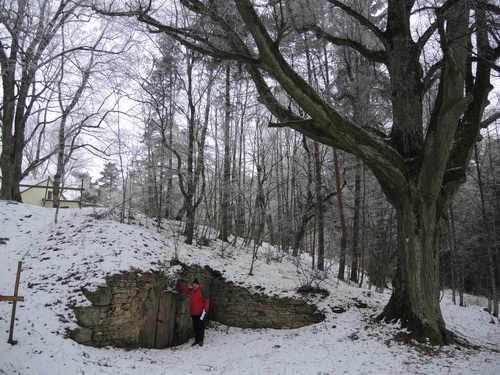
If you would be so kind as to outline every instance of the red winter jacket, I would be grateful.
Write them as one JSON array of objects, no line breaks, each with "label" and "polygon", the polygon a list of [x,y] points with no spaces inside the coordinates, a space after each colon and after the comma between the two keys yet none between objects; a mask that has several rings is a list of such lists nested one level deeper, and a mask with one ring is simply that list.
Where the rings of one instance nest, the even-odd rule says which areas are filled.
[{"label": "red winter jacket", "polygon": [[208,311],[210,303],[208,294],[204,288],[200,284],[195,289],[184,286],[180,286],[180,289],[184,292],[190,295],[190,315],[200,315],[204,309]]}]

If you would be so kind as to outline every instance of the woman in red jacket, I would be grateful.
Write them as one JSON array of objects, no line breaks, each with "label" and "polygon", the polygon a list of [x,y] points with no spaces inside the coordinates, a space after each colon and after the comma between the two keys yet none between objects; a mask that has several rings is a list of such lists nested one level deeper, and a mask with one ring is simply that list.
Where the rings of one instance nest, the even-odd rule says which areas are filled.
[{"label": "woman in red jacket", "polygon": [[186,293],[190,295],[190,313],[192,317],[195,334],[195,340],[192,346],[196,345],[203,346],[204,334],[204,324],[203,320],[209,308],[209,303],[210,303],[208,294],[205,289],[200,285],[198,280],[194,278],[193,283],[191,288],[184,286],[180,286],[181,290]]}]

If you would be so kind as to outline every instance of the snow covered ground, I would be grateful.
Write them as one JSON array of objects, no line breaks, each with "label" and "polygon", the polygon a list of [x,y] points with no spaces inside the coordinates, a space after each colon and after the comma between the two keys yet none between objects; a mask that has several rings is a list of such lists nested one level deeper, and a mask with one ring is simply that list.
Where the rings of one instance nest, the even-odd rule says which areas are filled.
[{"label": "snow covered ground", "polygon": [[[330,296],[317,303],[327,316],[324,322],[296,330],[241,329],[213,323],[207,330],[204,347],[191,347],[190,343],[170,349],[158,350],[149,349],[129,350],[110,348],[98,349],[79,345],[66,337],[67,328],[76,328],[72,311],[67,305],[70,301],[79,305],[89,304],[79,291],[103,283],[104,276],[124,270],[139,269],[145,271],[162,269],[175,254],[186,264],[207,265],[222,272],[227,279],[246,286],[264,288],[266,293],[293,296],[296,289],[309,279],[308,272],[286,257],[278,260],[272,249],[261,248],[252,276],[248,275],[252,252],[242,247],[229,247],[216,241],[205,247],[184,245],[175,228],[166,224],[166,230],[159,234],[151,222],[141,226],[122,224],[109,220],[96,220],[90,216],[95,210],[62,210],[56,225],[52,209],[0,201],[0,295],[13,295],[18,260],[23,262],[19,293],[26,301],[18,303],[14,335],[17,345],[7,344],[12,306],[9,302],[0,302],[0,374],[43,375],[110,374],[114,375],[171,374],[310,374],[315,375],[360,374],[500,374],[500,324],[484,311],[479,298],[468,295],[466,309],[453,305],[449,293],[443,295],[442,308],[448,328],[471,345],[437,348],[404,341],[399,327],[375,322],[371,318],[381,311],[390,296],[340,282],[332,277],[321,282],[319,286],[330,291]],[[340,314],[332,313],[332,306],[348,307],[347,312]],[[355,308],[355,299],[366,302],[369,308]]]}]

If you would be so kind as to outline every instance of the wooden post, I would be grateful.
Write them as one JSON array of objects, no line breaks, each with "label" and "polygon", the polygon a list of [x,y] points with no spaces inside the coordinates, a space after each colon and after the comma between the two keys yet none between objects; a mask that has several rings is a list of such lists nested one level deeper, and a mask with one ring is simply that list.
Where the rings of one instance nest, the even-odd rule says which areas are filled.
[{"label": "wooden post", "polygon": [[18,291],[19,287],[20,277],[22,266],[22,262],[20,261],[19,260],[18,265],[15,287],[14,292],[14,296],[12,297],[5,297],[7,298],[11,298],[13,304],[12,308],[11,319],[9,336],[8,343],[12,344],[13,345],[17,343],[13,340],[13,333],[14,329],[15,317],[17,302],[20,298],[24,301],[24,297],[19,297],[18,296]]},{"label": "wooden post", "polygon": [[80,210],[82,207],[83,195],[84,187],[83,189],[84,182],[83,178],[81,181],[80,194],[79,206]]}]

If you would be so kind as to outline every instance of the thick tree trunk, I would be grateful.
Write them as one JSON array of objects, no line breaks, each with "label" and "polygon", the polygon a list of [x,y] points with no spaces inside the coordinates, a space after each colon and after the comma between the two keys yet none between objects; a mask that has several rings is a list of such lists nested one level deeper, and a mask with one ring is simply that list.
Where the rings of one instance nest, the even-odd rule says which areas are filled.
[{"label": "thick tree trunk", "polygon": [[439,239],[442,232],[442,224],[436,220],[435,211],[422,209],[423,204],[417,201],[416,205],[409,204],[403,207],[397,208],[398,224],[398,252],[396,276],[393,282],[393,294],[381,317],[390,321],[400,320],[403,328],[407,328],[411,336],[420,341],[428,341],[432,344],[450,344],[452,340],[445,327],[440,308],[439,299]]},{"label": "thick tree trunk", "polygon": [[[21,168],[22,164],[22,157],[24,146],[24,138],[25,118],[20,115],[24,107],[20,109],[15,107],[14,82],[14,71],[12,71],[12,77],[3,77],[3,92],[4,98],[3,103],[3,111],[1,111],[2,135],[2,150],[0,156],[0,161],[2,181],[0,192],[0,199],[11,200],[22,202],[19,184],[22,178]],[[4,72],[6,69],[2,60],[2,66],[3,76],[8,76],[10,71]]]},{"label": "thick tree trunk", "polygon": [[6,152],[2,156],[2,184],[0,192],[0,199],[9,200],[13,200],[18,202],[22,202],[22,200],[19,185],[21,177],[15,177],[21,174],[15,169],[16,161],[13,162],[10,160],[15,159],[15,155],[13,158]]},{"label": "thick tree trunk", "polygon": [[[7,52],[4,48],[4,44],[0,42],[0,65],[2,76],[2,91],[3,97],[1,114],[2,142],[2,150],[0,156],[0,163],[2,180],[0,192],[0,199],[22,201],[19,185],[21,178],[21,161],[24,145],[25,101],[30,82],[24,84],[19,87],[16,81],[16,74],[18,56],[19,50],[13,46],[22,45],[19,41],[21,38],[21,26],[22,20],[25,15],[26,7],[22,6],[18,11],[17,21],[13,26],[10,52],[7,56]],[[30,77],[22,77],[26,79]]]}]

